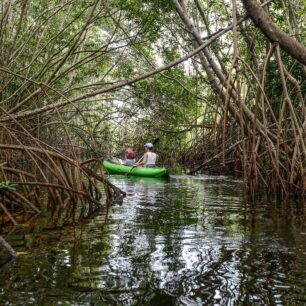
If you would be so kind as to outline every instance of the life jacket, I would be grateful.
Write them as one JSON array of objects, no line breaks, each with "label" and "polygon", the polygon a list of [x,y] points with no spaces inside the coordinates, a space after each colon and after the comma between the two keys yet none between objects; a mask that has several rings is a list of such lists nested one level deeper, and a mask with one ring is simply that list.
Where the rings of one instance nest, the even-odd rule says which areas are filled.
[{"label": "life jacket", "polygon": [[155,165],[157,157],[157,154],[153,152],[147,152],[147,161],[145,165],[145,166],[150,165]]}]

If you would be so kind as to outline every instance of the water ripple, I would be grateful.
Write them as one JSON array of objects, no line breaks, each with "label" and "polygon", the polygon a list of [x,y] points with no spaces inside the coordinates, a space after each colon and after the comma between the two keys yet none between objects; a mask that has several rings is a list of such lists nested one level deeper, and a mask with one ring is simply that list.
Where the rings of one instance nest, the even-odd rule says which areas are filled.
[{"label": "water ripple", "polygon": [[102,214],[80,226],[50,231],[15,234],[10,241],[21,255],[13,263],[4,267],[0,276],[0,304],[9,305],[25,304],[68,305],[86,305],[90,303],[100,305],[304,305],[306,300],[306,246],[305,207],[294,203],[279,203],[269,200],[251,204],[245,200],[241,181],[219,176],[183,176],[171,176],[170,181],[138,179],[116,176],[111,178],[112,182],[128,193],[122,205],[110,208],[108,222]]}]

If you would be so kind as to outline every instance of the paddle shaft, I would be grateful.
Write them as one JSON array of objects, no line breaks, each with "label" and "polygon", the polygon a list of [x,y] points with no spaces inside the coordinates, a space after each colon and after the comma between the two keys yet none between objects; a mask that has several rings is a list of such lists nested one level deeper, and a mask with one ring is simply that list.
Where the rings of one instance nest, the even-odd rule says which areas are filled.
[{"label": "paddle shaft", "polygon": [[[131,173],[134,168],[138,166],[132,166],[132,167],[128,173],[125,175],[127,176]],[[144,155],[136,162],[138,163],[143,160],[144,156]]]}]

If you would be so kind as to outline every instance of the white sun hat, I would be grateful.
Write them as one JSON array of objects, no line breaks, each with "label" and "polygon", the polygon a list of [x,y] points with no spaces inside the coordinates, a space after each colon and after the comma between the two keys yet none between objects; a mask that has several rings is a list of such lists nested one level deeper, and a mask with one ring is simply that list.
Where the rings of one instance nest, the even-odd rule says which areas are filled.
[{"label": "white sun hat", "polygon": [[147,143],[143,146],[149,148],[153,148],[153,144],[151,143]]}]

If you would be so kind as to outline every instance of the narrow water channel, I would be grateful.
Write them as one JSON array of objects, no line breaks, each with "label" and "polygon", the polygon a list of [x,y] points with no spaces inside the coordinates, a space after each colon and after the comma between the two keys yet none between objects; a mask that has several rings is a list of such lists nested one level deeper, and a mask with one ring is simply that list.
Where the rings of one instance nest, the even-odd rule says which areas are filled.
[{"label": "narrow water channel", "polygon": [[18,252],[17,258],[0,267],[0,305],[306,305],[306,249],[305,204],[293,202],[276,203],[268,200],[249,203],[243,195],[241,182],[224,177],[202,177],[172,176],[169,181],[118,176],[112,176],[111,181],[128,193],[122,205],[111,206],[106,222],[105,212],[76,226],[67,226],[48,230],[38,227],[24,228],[10,235],[8,240]]}]

